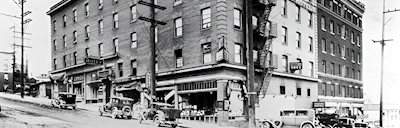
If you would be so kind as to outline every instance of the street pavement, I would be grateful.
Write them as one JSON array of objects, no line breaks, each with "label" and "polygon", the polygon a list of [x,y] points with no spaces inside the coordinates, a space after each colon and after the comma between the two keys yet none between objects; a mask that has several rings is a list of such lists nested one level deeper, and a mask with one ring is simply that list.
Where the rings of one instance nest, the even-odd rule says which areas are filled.
[{"label": "street pavement", "polygon": [[[0,113],[0,128],[115,128],[129,128],[133,127],[138,128],[156,128],[151,121],[147,121],[140,123],[135,119],[113,119],[108,115],[100,116],[96,110],[94,105],[84,106],[78,106],[77,110],[68,109],[64,109],[54,108],[50,107],[50,102],[45,101],[41,104],[36,102],[36,104],[31,101],[39,100],[31,97],[26,97],[23,99],[31,102],[9,98],[11,94],[7,94],[7,96],[1,93],[0,98],[0,103],[2,110]],[[199,122],[183,120],[180,120],[180,127],[201,128],[207,127],[214,128],[221,128],[220,126],[213,124],[207,124]],[[169,126],[163,126],[166,127],[171,127]]]}]

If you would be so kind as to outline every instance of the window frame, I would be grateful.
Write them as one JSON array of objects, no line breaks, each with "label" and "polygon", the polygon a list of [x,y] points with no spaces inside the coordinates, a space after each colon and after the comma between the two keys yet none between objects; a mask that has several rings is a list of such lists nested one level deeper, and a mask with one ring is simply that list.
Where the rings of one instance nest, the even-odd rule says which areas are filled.
[{"label": "window frame", "polygon": [[309,36],[309,52],[313,52],[314,51],[313,47],[314,49],[313,42],[314,44],[313,40],[313,37]]},{"label": "window frame", "polygon": [[118,38],[114,38],[113,40],[114,52],[114,53],[118,54],[116,53],[119,53],[119,39]]},{"label": "window frame", "polygon": [[184,66],[183,54],[183,50],[182,49],[178,49],[176,50],[175,51],[175,56],[176,68],[180,68]]},{"label": "window frame", "polygon": [[118,29],[119,27],[119,18],[118,13],[114,13],[113,16],[113,29]]},{"label": "window frame", "polygon": [[[242,10],[241,10],[238,8],[234,8],[234,28],[238,29],[242,29]],[[237,12],[239,17],[236,17],[236,14]],[[239,22],[238,23],[238,24],[235,23]],[[235,22],[236,21],[238,22]]]},{"label": "window frame", "polygon": [[[178,17],[174,19],[174,34],[175,32],[174,36],[177,37],[182,37],[183,35],[183,21],[182,17]],[[178,24],[179,22],[180,24],[180,25]],[[179,33],[180,31],[180,35]]]},{"label": "window frame", "polygon": [[131,35],[131,48],[137,48],[137,44],[138,46],[137,41],[137,33],[136,32],[132,32]]},{"label": "window frame", "polygon": [[287,27],[283,26],[282,27],[282,34],[281,32],[282,36],[282,44],[287,45],[288,45],[288,31]]},{"label": "window frame", "polygon": [[[210,42],[208,43],[202,44],[202,48],[203,56],[202,54],[203,59],[202,57],[203,63],[204,64],[211,63],[212,61],[212,57],[211,52],[212,54],[211,47],[212,49],[211,45],[212,46]],[[208,58],[209,56],[209,61],[205,61],[206,59],[205,60],[206,56]],[[208,51],[204,51],[205,48],[210,49]]]},{"label": "window frame", "polygon": [[90,10],[89,3],[85,3],[84,5],[85,11],[85,17],[88,17],[90,14]]},{"label": "window frame", "polygon": [[281,0],[283,1],[281,9],[282,8],[281,12],[282,10],[282,13],[281,15],[283,16],[287,16],[287,0]]},{"label": "window frame", "polygon": [[295,14],[296,15],[295,19],[297,22],[301,22],[301,9],[300,5],[296,5]]},{"label": "window frame", "polygon": [[[211,13],[212,15],[211,11],[211,7],[208,7],[201,9],[201,29],[208,29],[212,27],[212,18]],[[207,13],[208,11],[209,13],[209,14]]]},{"label": "window frame", "polygon": [[130,7],[131,19],[132,23],[133,22],[137,20],[137,9],[136,5],[134,5]]},{"label": "window frame", "polygon": [[236,63],[240,63],[241,65],[242,61],[242,48],[241,44],[235,43],[234,46],[234,62]]},{"label": "window frame", "polygon": [[101,58],[104,54],[104,44],[103,43],[99,43],[98,47],[99,49],[99,55]]},{"label": "window frame", "polygon": [[282,55],[282,67],[284,70],[284,72],[289,72],[288,58],[288,56],[286,55]]},{"label": "window frame", "polygon": [[103,19],[101,19],[98,21],[99,33],[99,34],[103,34],[104,30],[104,23]]},{"label": "window frame", "polygon": [[301,33],[297,31],[296,34],[296,40],[297,44],[296,48],[301,49],[302,47],[301,46],[302,44],[301,39],[302,41],[301,37]]}]

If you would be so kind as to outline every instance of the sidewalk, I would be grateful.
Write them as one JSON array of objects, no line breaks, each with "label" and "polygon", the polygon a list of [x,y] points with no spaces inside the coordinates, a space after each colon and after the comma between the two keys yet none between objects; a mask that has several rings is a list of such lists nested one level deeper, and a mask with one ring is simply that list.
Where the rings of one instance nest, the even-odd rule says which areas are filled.
[{"label": "sidewalk", "polygon": [[[27,103],[35,105],[38,105],[42,107],[53,108],[51,104],[51,99],[43,98],[35,98],[30,96],[26,96],[22,99],[20,95],[18,94],[12,94],[4,93],[0,93],[0,98],[2,98],[19,102]],[[209,124],[197,121],[192,121],[181,119],[179,119],[179,126],[183,127],[194,128],[207,128],[205,127],[212,128],[234,128],[232,127],[225,127],[219,126],[216,124]],[[82,102],[77,104],[77,108],[86,110],[91,113],[98,113],[98,107],[103,103],[87,104],[86,104]]]}]

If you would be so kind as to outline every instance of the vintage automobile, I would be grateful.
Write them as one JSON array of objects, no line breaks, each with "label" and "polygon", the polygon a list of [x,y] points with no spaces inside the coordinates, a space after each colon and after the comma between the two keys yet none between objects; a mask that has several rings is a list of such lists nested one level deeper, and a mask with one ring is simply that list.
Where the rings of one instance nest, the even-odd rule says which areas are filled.
[{"label": "vintage automobile", "polygon": [[370,128],[367,123],[364,123],[359,122],[355,123],[355,128]]},{"label": "vintage automobile", "polygon": [[157,127],[161,126],[163,124],[171,125],[174,128],[177,126],[177,119],[181,117],[180,116],[181,110],[173,108],[174,106],[170,104],[158,102],[154,102],[150,105],[154,107],[152,108],[145,109],[140,113],[139,120],[138,118],[139,122],[140,123],[145,120],[152,120]]},{"label": "vintage automobile", "polygon": [[280,119],[266,120],[260,120],[261,126],[261,128],[272,128],[291,127],[310,128],[314,128],[316,127],[315,122],[315,111],[311,109],[299,109],[295,110],[282,110],[280,113]]},{"label": "vintage automobile", "polygon": [[99,112],[101,117],[104,113],[111,114],[112,119],[117,117],[122,118],[126,117],[127,119],[131,119],[132,117],[132,107],[134,103],[134,100],[130,98],[122,97],[110,97],[110,101],[104,105],[100,106],[99,107]]},{"label": "vintage automobile", "polygon": [[76,101],[76,94],[68,93],[59,93],[57,98],[56,99],[52,99],[51,101],[51,105],[54,107],[64,108],[71,107],[74,109],[76,109],[77,106]]},{"label": "vintage automobile", "polygon": [[338,121],[337,125],[333,126],[333,127],[348,128],[355,128],[355,120],[351,118],[344,117],[340,117],[338,120]]}]

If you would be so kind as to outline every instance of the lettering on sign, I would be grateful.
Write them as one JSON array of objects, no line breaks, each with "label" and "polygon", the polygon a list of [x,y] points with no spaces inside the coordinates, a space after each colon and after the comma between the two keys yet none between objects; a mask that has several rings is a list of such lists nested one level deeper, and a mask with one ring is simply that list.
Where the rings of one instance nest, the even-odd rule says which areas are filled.
[{"label": "lettering on sign", "polygon": [[294,70],[292,71],[297,70],[301,70],[302,68],[302,62],[290,62],[289,66],[290,64],[290,70]]},{"label": "lettering on sign", "polygon": [[325,102],[313,102],[312,104],[313,108],[325,108]]},{"label": "lettering on sign", "polygon": [[83,73],[82,75],[77,75],[73,76],[73,82],[79,81],[83,81],[84,79]]},{"label": "lettering on sign", "polygon": [[304,8],[312,12],[316,12],[315,9],[315,8],[310,2],[302,0],[289,0]]},{"label": "lettering on sign", "polygon": [[86,64],[95,65],[102,65],[103,64],[103,60],[101,60],[94,58],[85,58],[84,61]]}]

